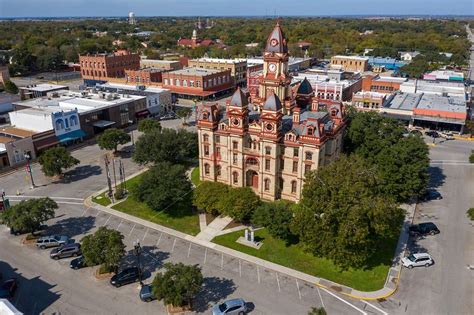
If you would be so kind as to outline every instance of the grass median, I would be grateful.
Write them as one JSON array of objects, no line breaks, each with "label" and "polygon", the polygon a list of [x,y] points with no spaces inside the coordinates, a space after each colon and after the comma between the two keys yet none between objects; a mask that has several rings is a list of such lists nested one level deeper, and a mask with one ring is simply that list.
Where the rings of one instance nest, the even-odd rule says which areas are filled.
[{"label": "grass median", "polygon": [[92,198],[92,201],[103,206],[107,206],[111,204],[111,202],[107,195],[107,191],[106,191]]},{"label": "grass median", "polygon": [[[111,207],[114,209],[152,222],[158,224],[192,235],[198,234],[200,230],[199,225],[199,219],[197,213],[193,211],[192,207],[188,206],[189,203],[178,204],[165,211],[156,211],[147,206],[146,204],[136,199],[133,195],[129,195],[127,199]],[[133,186],[137,185],[143,173],[126,181],[126,187],[129,191]]]},{"label": "grass median", "polygon": [[376,261],[372,262],[372,267],[365,269],[354,269],[342,270],[327,259],[313,256],[313,255],[304,251],[299,244],[287,246],[284,241],[272,237],[265,228],[255,232],[256,240],[264,242],[262,247],[258,250],[235,242],[240,236],[244,236],[244,231],[239,231],[219,236],[213,239],[213,242],[238,251],[293,269],[318,277],[320,277],[362,291],[373,291],[381,289],[384,285],[388,271],[390,267],[397,240],[396,239],[388,241],[386,248],[378,252]]}]

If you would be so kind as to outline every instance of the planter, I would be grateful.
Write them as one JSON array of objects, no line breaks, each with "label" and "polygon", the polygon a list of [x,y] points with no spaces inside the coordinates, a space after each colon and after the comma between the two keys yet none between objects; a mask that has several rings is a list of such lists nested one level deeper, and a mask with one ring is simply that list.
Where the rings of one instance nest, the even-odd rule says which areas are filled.
[{"label": "planter", "polygon": [[167,314],[185,315],[187,312],[191,312],[192,311],[192,307],[191,305],[187,305],[180,307],[176,307],[172,305],[168,304],[169,305],[166,305]]},{"label": "planter", "polygon": [[22,244],[27,245],[37,244],[36,243],[37,239],[35,238],[29,239],[26,237],[22,239]]},{"label": "planter", "polygon": [[113,272],[105,273],[100,273],[100,266],[99,266],[95,269],[94,274],[95,278],[99,280],[110,279],[114,274]]}]

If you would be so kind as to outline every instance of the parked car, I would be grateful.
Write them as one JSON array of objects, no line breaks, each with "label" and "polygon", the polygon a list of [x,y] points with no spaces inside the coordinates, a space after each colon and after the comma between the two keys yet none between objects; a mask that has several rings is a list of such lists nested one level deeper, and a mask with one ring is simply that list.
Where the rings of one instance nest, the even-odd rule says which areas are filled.
[{"label": "parked car", "polygon": [[431,256],[427,253],[415,253],[403,258],[402,261],[403,266],[408,268],[411,269],[414,267],[423,266],[428,267],[434,263],[434,262]]},{"label": "parked car", "polygon": [[6,280],[0,287],[0,299],[9,299],[13,297],[18,287],[18,284],[16,279],[12,278],[13,279]]},{"label": "parked car", "polygon": [[50,252],[50,257],[53,259],[57,260],[61,258],[74,257],[80,256],[81,255],[80,244],[78,243],[73,243],[69,244],[66,244],[61,246],[54,249]]},{"label": "parked car", "polygon": [[80,256],[72,260],[71,261],[69,267],[70,265],[70,268],[75,270],[80,269],[84,267],[86,267],[84,257],[82,256]]},{"label": "parked car", "polygon": [[440,231],[434,223],[430,222],[427,222],[423,223],[417,224],[409,226],[409,233],[412,235],[417,235],[421,236],[426,235],[433,235],[438,234],[441,232]]},{"label": "parked car", "polygon": [[156,299],[152,292],[153,290],[153,286],[150,284],[146,285],[143,285],[141,288],[139,295],[141,300],[145,302],[149,302]]},{"label": "parked car", "polygon": [[442,196],[438,191],[434,190],[433,190],[429,189],[431,190],[426,190],[422,197],[420,199],[423,201],[436,200],[440,200],[444,198]]},{"label": "parked car", "polygon": [[52,247],[56,247],[60,246],[69,242],[69,237],[64,235],[50,235],[52,236],[48,236],[40,237],[37,241],[35,245],[41,249],[49,248]]},{"label": "parked car", "polygon": [[425,134],[427,136],[434,138],[438,138],[439,136],[439,135],[437,131],[429,130],[430,131],[426,131]]},{"label": "parked car", "polygon": [[212,315],[241,315],[246,314],[248,310],[247,311],[246,302],[242,299],[231,299],[233,300],[228,300],[224,302],[221,304],[215,305],[212,309]]},{"label": "parked car", "polygon": [[110,283],[116,287],[120,287],[120,286],[138,281],[140,277],[139,276],[139,271],[138,267],[129,267],[116,274],[111,278]]},{"label": "parked car", "polygon": [[175,119],[177,117],[175,113],[170,113],[166,114],[160,117],[160,120],[168,120]]},{"label": "parked car", "polygon": [[453,140],[455,139],[453,134],[449,132],[442,132],[444,133],[440,133],[440,135],[441,137],[446,139],[447,140]]}]

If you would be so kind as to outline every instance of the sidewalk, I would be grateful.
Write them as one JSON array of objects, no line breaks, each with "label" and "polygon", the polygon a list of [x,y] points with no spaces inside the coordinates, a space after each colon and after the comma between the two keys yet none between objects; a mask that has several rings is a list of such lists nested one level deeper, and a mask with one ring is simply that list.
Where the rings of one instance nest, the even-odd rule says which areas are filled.
[{"label": "sidewalk", "polygon": [[201,229],[201,231],[197,236],[196,234],[196,238],[201,240],[210,241],[215,237],[219,235],[221,235],[222,230],[224,230],[226,226],[230,224],[232,222],[232,218],[227,216],[220,216],[216,218],[210,223],[210,224],[205,227],[205,229]]},{"label": "sidewalk", "polygon": [[[198,237],[192,236],[137,217],[106,207],[96,204],[92,202],[92,196],[88,196],[83,203],[88,207],[93,207],[99,210],[121,218],[170,235],[222,253],[257,265],[270,270],[296,278],[353,298],[365,300],[373,300],[385,298],[391,295],[397,290],[399,277],[401,272],[401,259],[405,253],[408,237],[408,228],[413,219],[416,204],[403,206],[407,213],[402,229],[394,257],[393,264],[388,273],[384,288],[376,291],[368,292],[359,291],[336,283],[331,281],[310,275],[243,253],[211,242],[204,236]],[[215,224],[219,226],[227,221],[226,217],[221,219]]]}]

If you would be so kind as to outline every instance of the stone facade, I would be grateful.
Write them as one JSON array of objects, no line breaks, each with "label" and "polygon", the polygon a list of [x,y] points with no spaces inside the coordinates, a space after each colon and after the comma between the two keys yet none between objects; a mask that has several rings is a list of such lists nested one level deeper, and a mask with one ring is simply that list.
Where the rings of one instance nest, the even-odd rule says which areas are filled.
[{"label": "stone facade", "polygon": [[234,187],[251,187],[257,195],[266,200],[284,199],[298,202],[301,198],[302,189],[306,173],[330,162],[337,158],[342,148],[342,137],[345,126],[345,113],[340,102],[324,105],[324,112],[314,95],[309,81],[305,80],[294,87],[290,87],[291,77],[288,72],[288,52],[285,38],[278,23],[268,38],[265,53],[264,73],[259,87],[261,96],[253,98],[249,101],[249,95],[238,88],[228,102],[225,111],[219,109],[218,104],[203,104],[198,111],[199,159],[201,180],[218,181]]}]

